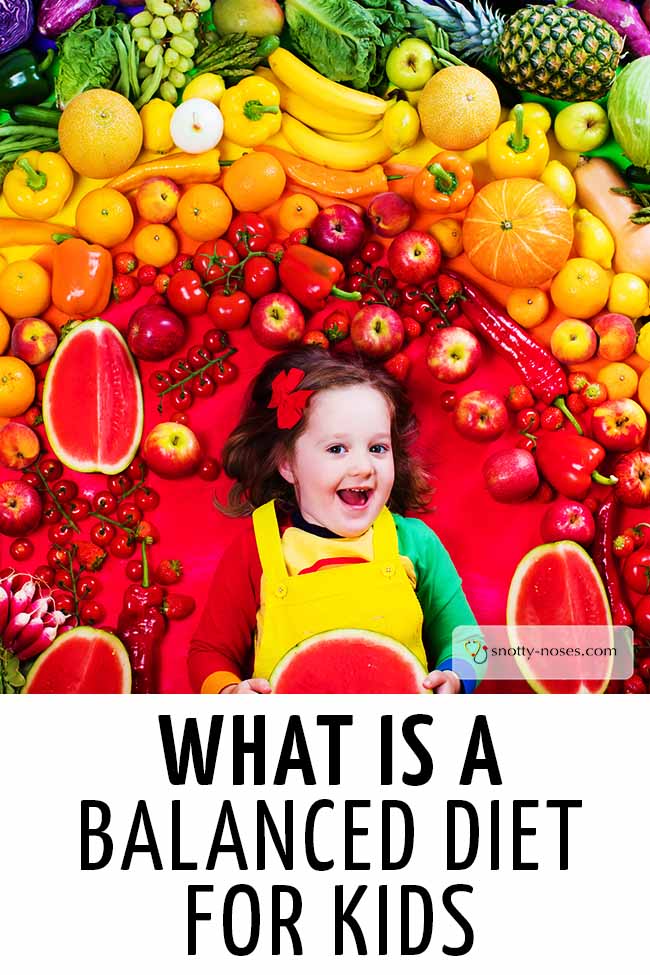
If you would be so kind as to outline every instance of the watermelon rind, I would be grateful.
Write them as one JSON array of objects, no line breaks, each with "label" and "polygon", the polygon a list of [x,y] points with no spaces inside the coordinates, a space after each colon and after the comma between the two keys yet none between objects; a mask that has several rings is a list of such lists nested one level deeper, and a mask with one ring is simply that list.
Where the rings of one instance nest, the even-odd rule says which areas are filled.
[{"label": "watermelon rind", "polygon": [[[286,653],[276,666],[270,676],[269,681],[273,689],[277,689],[282,678],[285,677],[298,657],[311,650],[320,643],[336,641],[356,643],[363,642],[384,652],[388,651],[398,657],[401,663],[406,663],[411,669],[413,675],[414,693],[432,693],[422,686],[422,682],[428,672],[410,649],[392,638],[382,634],[361,629],[340,629],[319,633],[299,643]],[[338,687],[321,693],[364,693],[364,690],[351,691]],[[340,671],[336,676],[341,682]],[[289,691],[288,693],[300,693],[300,691]],[[304,693],[313,693],[311,690]]]},{"label": "watermelon rind", "polygon": [[[82,473],[90,473],[97,472],[109,475],[120,473],[131,463],[138,449],[142,436],[144,421],[143,396],[137,366],[126,343],[117,328],[107,321],[100,319],[91,319],[73,327],[59,345],[50,363],[44,382],[42,410],[44,426],[51,449],[55,455],[67,468]],[[132,391],[136,401],[136,416],[128,448],[123,455],[110,463],[83,453],[80,448],[75,451],[62,443],[51,414],[52,403],[57,394],[70,396],[72,410],[79,411],[80,405],[74,399],[75,394],[74,390],[61,391],[61,379],[57,387],[57,367],[72,343],[80,336],[89,332],[95,336],[107,331],[118,342],[124,356],[124,360],[132,374]],[[103,377],[103,382],[107,382],[107,377]],[[126,394],[122,387],[120,393]]]},{"label": "watermelon rind", "polygon": [[[569,540],[540,545],[532,549],[522,558],[513,575],[508,594],[506,612],[506,620],[510,644],[516,646],[523,641],[518,637],[517,625],[524,625],[517,620],[517,610],[522,585],[529,573],[536,563],[549,554],[562,556],[563,552],[572,552],[581,559],[602,602],[604,621],[595,621],[593,625],[606,625],[610,632],[610,647],[614,640],[610,607],[605,588],[595,564],[586,550],[576,542]],[[528,659],[522,656],[515,656],[515,660],[524,678],[533,690],[539,694],[548,694],[553,692],[534,671]],[[580,693],[600,694],[605,692],[612,674],[613,662],[612,657],[602,657],[603,664],[607,668],[599,685],[594,689],[581,685]],[[549,619],[547,625],[571,625],[571,620],[561,620]]]},{"label": "watermelon rind", "polygon": [[56,637],[52,644],[38,657],[28,673],[22,693],[85,693],[81,691],[56,691],[38,690],[39,677],[52,665],[52,660],[64,645],[72,640],[87,640],[95,643],[99,640],[104,643],[116,662],[116,672],[121,671],[121,679],[116,680],[115,687],[105,693],[126,694],[131,694],[131,668],[129,656],[122,642],[115,636],[103,630],[91,627],[76,627]]}]

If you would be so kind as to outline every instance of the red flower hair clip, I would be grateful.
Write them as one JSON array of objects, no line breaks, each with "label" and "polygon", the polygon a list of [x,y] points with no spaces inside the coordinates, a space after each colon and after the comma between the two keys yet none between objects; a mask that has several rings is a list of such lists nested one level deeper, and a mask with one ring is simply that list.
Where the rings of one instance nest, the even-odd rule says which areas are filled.
[{"label": "red flower hair clip", "polygon": [[291,368],[288,372],[284,370],[277,375],[272,383],[272,395],[268,408],[277,408],[277,426],[281,429],[292,429],[302,418],[307,401],[314,391],[309,389],[298,390],[297,387],[305,376],[305,372],[297,368]]}]

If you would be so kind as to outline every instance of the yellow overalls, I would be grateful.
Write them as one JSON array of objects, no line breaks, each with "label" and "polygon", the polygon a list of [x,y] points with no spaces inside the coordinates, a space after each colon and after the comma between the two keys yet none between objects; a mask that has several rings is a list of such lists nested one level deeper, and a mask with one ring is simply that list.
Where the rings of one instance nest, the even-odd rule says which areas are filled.
[{"label": "yellow overalls", "polygon": [[286,568],[274,504],[271,500],[253,513],[253,522],[258,551],[263,572],[256,632],[254,676],[269,679],[276,665],[290,649],[308,638],[336,629],[363,629],[390,637],[407,647],[427,667],[426,653],[422,641],[422,611],[399,554],[396,528],[390,512],[384,507],[373,526],[373,561],[328,567],[315,572],[290,576]]}]

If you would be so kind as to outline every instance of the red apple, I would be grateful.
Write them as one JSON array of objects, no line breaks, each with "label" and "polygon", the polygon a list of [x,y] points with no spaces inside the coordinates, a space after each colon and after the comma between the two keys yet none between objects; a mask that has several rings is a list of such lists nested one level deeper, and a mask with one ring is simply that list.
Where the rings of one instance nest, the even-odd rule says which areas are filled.
[{"label": "red apple", "polygon": [[350,328],[350,336],[355,349],[371,358],[384,359],[393,356],[402,346],[404,339],[404,329],[401,317],[395,310],[385,304],[369,304],[361,307],[354,316]]},{"label": "red apple", "polygon": [[16,320],[11,335],[11,353],[30,365],[35,366],[47,361],[52,355],[57,347],[58,339],[56,333],[47,322],[35,317],[30,317]]},{"label": "red apple", "polygon": [[309,228],[309,235],[310,243],[317,249],[329,255],[339,258],[347,258],[358,250],[365,235],[365,229],[362,217],[354,210],[343,204],[335,204],[319,211]]},{"label": "red apple", "polygon": [[148,222],[165,224],[172,220],[176,213],[181,194],[180,187],[168,177],[151,177],[143,183],[136,193],[135,202],[139,215]]},{"label": "red apple", "polygon": [[266,348],[273,349],[283,349],[300,341],[305,329],[305,322],[303,314],[297,302],[287,294],[279,292],[269,294],[259,299],[252,308],[250,319],[250,326],[253,336],[259,344]]},{"label": "red apple", "polygon": [[647,426],[647,418],[644,409],[636,402],[626,397],[614,400],[607,400],[595,409],[592,416],[591,431],[592,437],[605,448],[612,451],[629,451],[639,447],[645,435]]},{"label": "red apple", "polygon": [[40,522],[42,511],[42,503],[41,498],[37,491],[24,481],[15,480],[0,482],[0,533],[13,537],[18,537],[27,534],[36,528]]},{"label": "red apple", "polygon": [[40,451],[40,442],[36,432],[24,423],[9,421],[0,431],[0,464],[12,469],[23,469],[33,462],[37,457]]},{"label": "red apple", "polygon": [[594,518],[590,510],[580,501],[564,498],[558,498],[548,507],[543,516],[540,528],[543,541],[548,543],[565,540],[571,540],[583,545],[590,545],[594,538],[595,530]]},{"label": "red apple", "polygon": [[494,500],[503,503],[514,503],[526,500],[535,492],[539,483],[539,478],[534,458],[529,451],[519,448],[508,448],[497,452],[489,456],[483,466],[483,475],[486,487]]},{"label": "red apple", "polygon": [[186,332],[185,325],[179,316],[165,305],[144,305],[136,310],[129,321],[127,337],[128,345],[133,355],[140,359],[148,361],[158,361],[166,358],[177,352],[185,342]]},{"label": "red apple", "polygon": [[591,320],[591,324],[599,338],[598,354],[610,361],[621,362],[627,359],[635,350],[637,337],[633,321],[627,316],[622,314],[605,312],[597,315]]},{"label": "red apple", "polygon": [[394,276],[400,281],[412,284],[420,284],[437,273],[441,262],[441,249],[436,239],[426,232],[419,230],[408,230],[399,234],[392,241],[387,252],[387,259],[389,267]]},{"label": "red apple", "polygon": [[143,457],[148,466],[159,476],[167,478],[180,478],[194,473],[201,461],[201,447],[195,434],[187,425],[171,422],[162,422],[153,427],[145,439],[143,447]]},{"label": "red apple", "polygon": [[643,507],[650,504],[650,452],[637,450],[620,456],[614,467],[614,473],[618,480],[614,490],[617,497],[621,503],[634,507]]},{"label": "red apple", "polygon": [[367,209],[367,214],[375,233],[383,237],[394,237],[408,228],[413,217],[413,208],[409,202],[395,192],[387,191],[376,195],[369,203]]},{"label": "red apple", "polygon": [[489,441],[498,438],[506,429],[508,425],[508,415],[503,399],[495,394],[484,390],[475,390],[466,394],[459,400],[454,413],[454,424],[458,432],[469,439],[480,441]]},{"label": "red apple", "polygon": [[428,346],[426,363],[434,376],[439,382],[452,383],[459,382],[469,377],[476,370],[481,358],[481,346],[477,338],[468,330],[458,326],[452,326],[438,329],[433,335]]}]

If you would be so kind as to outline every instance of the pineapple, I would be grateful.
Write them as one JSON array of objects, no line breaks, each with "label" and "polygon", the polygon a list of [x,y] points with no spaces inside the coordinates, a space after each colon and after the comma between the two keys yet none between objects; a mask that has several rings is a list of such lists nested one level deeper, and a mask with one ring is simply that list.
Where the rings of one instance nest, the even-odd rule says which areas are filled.
[{"label": "pineapple", "polygon": [[[559,6],[529,5],[522,7],[506,20],[479,0],[471,0],[471,10],[455,0],[435,0],[435,4],[408,0],[409,6],[418,10],[422,16],[447,32],[452,50],[457,54],[470,60],[494,61],[504,79],[518,88],[553,98],[575,101],[593,100],[603,97],[613,83],[624,40],[609,24],[591,14]],[[421,22],[421,17],[414,15],[412,20]]]}]

